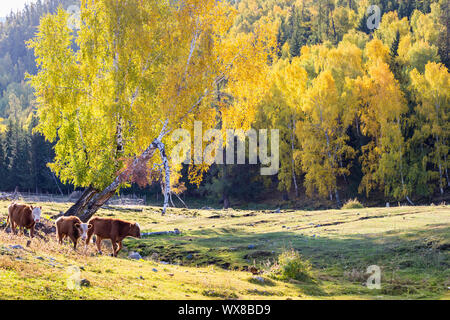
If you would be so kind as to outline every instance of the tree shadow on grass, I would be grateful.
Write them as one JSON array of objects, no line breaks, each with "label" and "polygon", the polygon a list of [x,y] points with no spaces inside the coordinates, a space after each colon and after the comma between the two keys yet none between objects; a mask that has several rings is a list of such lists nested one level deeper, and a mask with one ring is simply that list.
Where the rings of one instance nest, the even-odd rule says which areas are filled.
[{"label": "tree shadow on grass", "polygon": [[[228,269],[244,270],[253,265],[262,268],[269,263],[275,261],[281,252],[291,248],[300,252],[303,257],[311,262],[315,274],[325,274],[334,283],[348,282],[353,280],[345,278],[345,272],[356,269],[364,273],[369,265],[379,265],[382,269],[385,281],[391,272],[400,271],[413,282],[432,276],[440,278],[450,266],[450,260],[448,247],[450,231],[449,225],[433,225],[424,230],[393,231],[367,235],[343,235],[339,238],[321,237],[319,229],[316,236],[307,236],[292,232],[246,233],[238,229],[206,229],[196,230],[182,236],[160,236],[127,242],[132,248],[143,250],[145,256],[155,252],[159,254],[161,260],[192,266],[200,266],[213,264]],[[293,283],[300,291],[313,296],[326,296],[327,294],[322,287],[322,280],[316,279],[315,283]]]}]

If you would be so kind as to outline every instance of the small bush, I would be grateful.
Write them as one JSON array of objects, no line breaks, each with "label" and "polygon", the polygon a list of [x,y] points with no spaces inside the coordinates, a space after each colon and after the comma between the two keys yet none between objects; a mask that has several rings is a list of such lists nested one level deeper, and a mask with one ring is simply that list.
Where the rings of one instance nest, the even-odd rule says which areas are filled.
[{"label": "small bush", "polygon": [[356,199],[350,199],[343,205],[342,209],[360,209],[365,207],[355,198]]},{"label": "small bush", "polygon": [[289,280],[291,279],[304,282],[308,282],[312,280],[312,268],[311,264],[308,260],[304,260],[300,254],[296,250],[291,249],[283,252],[278,258],[278,262],[275,263],[271,268],[271,274],[273,278],[281,280]]},{"label": "small bush", "polygon": [[202,293],[202,295],[209,297],[223,298],[226,299],[237,299],[238,297],[234,292],[230,292],[226,290],[224,291],[218,290],[220,291],[210,290],[204,290]]}]

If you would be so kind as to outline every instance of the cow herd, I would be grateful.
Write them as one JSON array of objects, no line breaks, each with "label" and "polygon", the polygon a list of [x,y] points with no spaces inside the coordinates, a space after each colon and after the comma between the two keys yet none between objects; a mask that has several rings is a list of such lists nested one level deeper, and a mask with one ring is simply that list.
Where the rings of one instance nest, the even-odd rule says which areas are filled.
[{"label": "cow herd", "polygon": [[[129,236],[137,238],[141,237],[139,224],[125,221],[120,219],[97,217],[91,218],[87,223],[83,223],[77,216],[64,216],[59,218],[55,221],[57,238],[59,243],[62,244],[65,238],[69,238],[73,243],[75,251],[79,239],[85,242],[86,249],[93,235],[95,235],[98,253],[102,255],[101,246],[102,239],[111,239],[113,250],[113,255],[115,258],[122,247],[122,242],[125,237]],[[6,227],[10,226],[13,233],[17,235],[17,226],[23,235],[23,229],[30,229],[30,237],[33,237],[36,223],[40,221],[42,208],[23,204],[13,203],[8,208],[8,215]]]}]

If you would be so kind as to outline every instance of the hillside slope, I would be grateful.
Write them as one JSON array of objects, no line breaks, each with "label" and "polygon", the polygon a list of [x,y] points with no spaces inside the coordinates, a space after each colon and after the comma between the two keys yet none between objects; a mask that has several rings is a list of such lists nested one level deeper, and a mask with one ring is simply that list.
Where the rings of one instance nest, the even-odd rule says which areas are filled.
[{"label": "hillside slope", "polygon": [[[279,213],[270,211],[204,210],[171,209],[168,215],[161,217],[159,208],[147,207],[112,207],[100,210],[99,215],[123,218],[139,222],[144,232],[165,231],[177,228],[182,232],[178,235],[154,235],[140,240],[128,239],[118,258],[95,255],[93,244],[85,253],[81,248],[75,253],[68,244],[61,247],[57,244],[53,232],[46,235],[42,232],[27,248],[28,237],[11,235],[0,228],[0,299],[275,299],[355,299],[448,299],[450,282],[450,206],[434,206],[318,211],[283,211]],[[268,271],[282,251],[291,248],[296,250],[312,263],[313,282],[273,280]],[[367,266],[376,264],[381,268],[381,290],[370,290],[365,285]],[[88,279],[89,285],[78,289],[67,289],[67,279],[74,275],[72,265],[80,268],[79,279]],[[48,218],[69,206],[69,204],[42,203],[44,215]],[[145,259],[131,260],[126,257],[131,250],[139,252]],[[252,264],[263,272],[258,278],[246,271]],[[0,213],[4,219],[8,202],[0,202]],[[108,243],[104,241],[105,252],[110,253]]]}]

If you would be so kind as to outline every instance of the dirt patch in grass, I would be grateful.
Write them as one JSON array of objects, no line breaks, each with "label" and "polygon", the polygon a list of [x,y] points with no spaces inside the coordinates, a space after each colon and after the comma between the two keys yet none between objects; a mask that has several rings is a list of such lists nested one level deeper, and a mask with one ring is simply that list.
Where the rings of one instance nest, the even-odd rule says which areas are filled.
[{"label": "dirt patch in grass", "polygon": [[245,255],[244,258],[245,259],[257,259],[270,257],[274,256],[274,253],[268,251],[258,250],[257,251],[251,252]]}]

